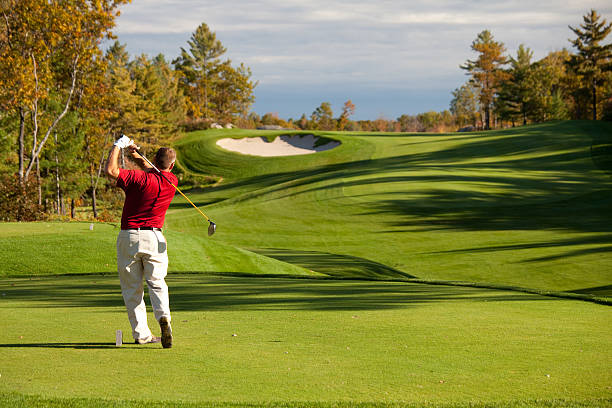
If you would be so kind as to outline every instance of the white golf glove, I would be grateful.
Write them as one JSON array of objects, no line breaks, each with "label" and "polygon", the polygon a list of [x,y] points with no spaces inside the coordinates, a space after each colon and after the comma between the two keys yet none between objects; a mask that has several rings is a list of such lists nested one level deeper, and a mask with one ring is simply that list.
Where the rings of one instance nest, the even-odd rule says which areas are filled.
[{"label": "white golf glove", "polygon": [[122,149],[126,148],[132,144],[133,142],[131,139],[124,135],[122,135],[122,137],[115,141],[114,145]]}]

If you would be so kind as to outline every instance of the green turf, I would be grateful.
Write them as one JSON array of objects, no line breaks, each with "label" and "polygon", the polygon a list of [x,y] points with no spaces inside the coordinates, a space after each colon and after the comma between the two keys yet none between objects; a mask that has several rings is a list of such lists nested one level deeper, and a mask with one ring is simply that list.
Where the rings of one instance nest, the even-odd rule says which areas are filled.
[{"label": "green turf", "polygon": [[[217,240],[333,276],[414,276],[418,278],[471,281],[610,296],[612,292],[612,168],[602,168],[603,159],[592,156],[592,146],[612,145],[612,123],[577,121],[545,124],[495,132],[463,134],[367,134],[321,133],[340,140],[343,145],[330,151],[300,157],[260,158],[223,151],[215,146],[215,141],[223,137],[249,135],[247,131],[220,131],[195,133],[177,145],[182,166],[190,171],[208,173],[223,177],[223,183],[215,188],[189,192],[191,197],[219,224]],[[199,215],[178,199],[168,217],[168,226],[186,231],[197,232]]]},{"label": "green turf", "polygon": [[612,320],[608,307],[579,301],[560,300],[520,293],[467,288],[384,282],[302,280],[274,278],[207,277],[202,275],[174,275],[169,277],[174,317],[175,346],[165,351],[159,345],[141,346],[126,344],[119,349],[114,346],[115,329],[122,329],[128,342],[129,328],[115,276],[74,276],[4,279],[0,285],[3,329],[0,333],[0,351],[4,359],[0,372],[0,392],[54,399],[66,397],[124,401],[135,400],[231,403],[284,403],[288,406],[318,406],[329,406],[334,402],[429,403],[465,406],[488,403],[505,406],[527,406],[526,401],[566,400],[596,406],[611,395],[612,377],[609,370]]},{"label": "green turf", "polygon": [[[0,223],[0,307],[3,317],[0,333],[0,406],[276,406],[299,407],[397,406],[488,407],[609,407],[612,399],[611,361],[612,317],[609,306],[536,295],[553,291],[556,296],[583,296],[609,305],[612,295],[612,123],[561,122],[486,133],[452,134],[316,133],[343,142],[338,148],[311,156],[261,158],[225,152],[214,145],[219,138],[252,136],[254,131],[224,130],[192,133],[177,144],[181,169],[191,181],[208,174],[221,181],[211,188],[188,190],[188,194],[219,225],[215,236],[206,237],[206,222],[178,196],[168,213],[165,231],[170,259],[170,285],[176,340],[173,350],[127,345],[117,350],[113,345],[115,328],[130,332],[113,266],[118,225],[81,223]],[[271,137],[288,132],[256,132]],[[157,386],[160,374],[168,387]],[[460,280],[456,287],[443,284]],[[494,287],[516,288],[502,292]]]},{"label": "green turf", "polygon": [[[120,227],[114,224],[79,222],[59,222],[55,223],[38,222],[34,223],[2,223],[0,227],[0,244],[4,250],[0,252],[0,277],[7,276],[61,274],[110,273],[116,272],[115,253],[116,238]],[[256,254],[199,236],[178,231],[166,231],[171,272],[215,273],[284,274],[300,276],[315,276],[320,275],[300,267]]]}]

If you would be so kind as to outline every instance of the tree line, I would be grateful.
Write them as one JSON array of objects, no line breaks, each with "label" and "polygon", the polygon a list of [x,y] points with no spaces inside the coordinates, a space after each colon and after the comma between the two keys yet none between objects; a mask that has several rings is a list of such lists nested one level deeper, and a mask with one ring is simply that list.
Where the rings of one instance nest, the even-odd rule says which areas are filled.
[{"label": "tree line", "polygon": [[[253,91],[256,85],[247,66],[223,58],[226,49],[204,22],[200,25],[175,60],[169,61],[161,54],[151,58],[147,55],[129,56],[124,45],[115,41],[104,51],[102,44],[116,39],[112,33],[119,7],[130,0],[3,0],[0,4],[0,161],[0,220],[33,220],[50,213],[74,216],[75,208],[88,201],[94,218],[112,218],[108,208],[117,208],[116,194],[110,193],[102,172],[105,155],[115,138],[124,132],[139,141],[145,153],[172,141],[181,131],[207,127],[214,122],[229,123],[246,116],[254,100]],[[101,210],[98,204],[100,195],[107,205]]]},{"label": "tree line", "polygon": [[405,132],[440,132],[457,130],[488,129],[536,123],[552,120],[575,119],[612,120],[612,44],[604,44],[612,26],[593,9],[583,17],[582,25],[568,28],[575,38],[570,41],[575,53],[566,49],[550,52],[542,59],[534,61],[532,50],[524,44],[520,45],[515,56],[508,55],[503,43],[495,40],[493,35],[488,29],[480,32],[470,46],[477,57],[459,66],[470,77],[465,83],[453,91],[449,109],[439,112],[431,111],[413,115],[402,115],[394,120],[379,117],[375,120],[350,121],[350,116],[355,112],[355,105],[349,100],[344,104],[341,114],[334,119],[330,103],[324,102],[307,117],[305,113],[298,119],[281,120],[274,114],[252,117],[252,122],[267,125],[304,129]]},{"label": "tree line", "polygon": [[335,115],[329,102],[323,102],[310,114],[284,120],[273,112],[260,116],[250,110],[257,84],[246,65],[225,59],[226,48],[204,22],[198,27],[174,60],[170,61],[162,54],[152,57],[145,55],[131,56],[112,34],[119,8],[130,0],[2,0],[0,26],[0,220],[33,220],[52,214],[75,217],[76,208],[88,204],[95,219],[114,219],[112,210],[120,207],[119,196],[112,192],[101,172],[106,153],[115,138],[124,132],[139,141],[145,153],[172,142],[181,132],[229,124],[244,128],[275,127],[314,130],[413,132],[495,128],[558,119],[609,119],[612,115],[612,45],[604,43],[612,27],[594,9],[586,14],[578,27],[571,27],[573,53],[565,49],[550,53],[539,61],[533,61],[533,51],[521,44],[515,56],[508,56],[503,43],[496,41],[489,30],[482,31],[470,45],[477,57],[460,65],[470,79],[453,91],[449,110],[432,111],[390,119],[352,120],[356,105],[349,99]]}]

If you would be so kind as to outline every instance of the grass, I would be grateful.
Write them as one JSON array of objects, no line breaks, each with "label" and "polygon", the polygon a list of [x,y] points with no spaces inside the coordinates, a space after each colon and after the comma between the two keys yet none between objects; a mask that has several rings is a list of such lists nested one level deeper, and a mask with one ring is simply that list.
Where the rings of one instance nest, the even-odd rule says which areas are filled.
[{"label": "grass", "polygon": [[[178,196],[168,212],[165,231],[169,243],[171,300],[177,346],[170,350],[130,345],[114,348],[114,330],[121,328],[129,339],[129,329],[115,274],[114,258],[117,224],[83,223],[0,223],[0,286],[3,323],[0,332],[0,406],[150,406],[391,407],[606,407],[612,405],[612,377],[609,372],[612,318],[607,306],[538,294],[583,298],[609,304],[612,299],[612,218],[612,162],[609,158],[612,125],[606,123],[560,122],[494,132],[462,134],[411,134],[308,132],[343,142],[336,150],[296,157],[260,158],[223,151],[214,144],[220,138],[253,136],[253,131],[231,130],[195,132],[176,144],[184,178],[222,180],[212,188],[192,189],[187,193],[219,226],[213,238],[206,237],[206,222]],[[161,366],[166,387],[150,387]],[[256,132],[270,138],[289,132]]]},{"label": "grass", "polygon": [[[116,269],[115,259],[116,255],[115,243],[119,228],[117,224],[83,222],[61,223],[35,222],[37,223],[2,223],[0,230],[0,244],[4,249],[0,254],[0,262],[3,266],[0,272],[0,277],[100,273],[114,273]],[[166,231],[172,272],[193,273],[232,273],[247,272],[251,274],[286,274],[298,276],[315,276],[320,275],[302,268],[205,238],[175,231]]]},{"label": "grass", "polygon": [[[197,132],[177,145],[182,166],[190,171],[222,176],[225,182],[217,188],[190,192],[191,199],[202,206],[219,226],[218,240],[333,276],[413,276],[424,279],[455,280],[611,296],[612,236],[610,213],[612,198],[612,173],[597,166],[591,150],[592,145],[611,144],[612,124],[577,121],[545,124],[495,132],[466,134],[371,134],[319,133],[342,141],[342,145],[330,151],[299,157],[260,158],[225,152],[215,147],[215,141],[224,137],[249,135],[244,131]],[[192,233],[199,217],[194,211],[184,211],[186,204],[177,199],[168,218],[168,226]]]},{"label": "grass", "polygon": [[[515,401],[508,403],[497,403],[493,405],[489,403],[453,403],[449,404],[431,403],[415,403],[353,402],[302,402],[288,403],[278,402],[256,403],[225,403],[207,402],[205,407],[222,408],[253,408],[257,407],[274,408],[388,408],[404,407],[402,408],[411,408],[433,407],[438,408],[489,408],[493,406],[500,408],[590,408],[607,407],[612,401],[608,399],[580,401],[574,401],[557,399],[555,400],[535,400]],[[170,406],[180,408],[186,408],[203,407],[202,403],[179,402],[175,401],[169,402],[129,400],[119,401],[88,398],[45,398],[15,394],[5,394],[0,402],[0,406],[15,408],[27,407],[56,408],[76,407],[109,408],[129,408],[146,406],[153,408]]]},{"label": "grass", "polygon": [[[226,404],[257,403],[304,405],[377,401],[393,404],[417,404],[429,401],[450,406],[466,406],[470,403],[520,406],[525,401],[591,401],[585,406],[598,406],[599,401],[610,397],[609,349],[612,327],[608,308],[580,301],[566,301],[525,294],[480,289],[385,282],[299,280],[278,278],[207,277],[202,275],[174,275],[169,277],[174,315],[175,348],[161,352],[156,346],[142,347],[131,344],[114,348],[114,329],[122,329],[128,342],[129,330],[115,276],[73,276],[6,279],[0,284],[3,325],[0,340],[3,358],[0,392],[38,395],[42,398],[87,398],[126,401],[176,401]],[[151,388],[153,378],[162,374],[164,383]]]}]

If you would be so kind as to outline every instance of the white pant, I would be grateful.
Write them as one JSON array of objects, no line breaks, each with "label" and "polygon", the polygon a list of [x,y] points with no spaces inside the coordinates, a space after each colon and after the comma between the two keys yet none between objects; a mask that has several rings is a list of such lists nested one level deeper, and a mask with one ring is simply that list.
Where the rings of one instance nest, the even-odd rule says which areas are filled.
[{"label": "white pant", "polygon": [[165,239],[161,232],[149,230],[121,230],[117,239],[117,263],[122,292],[132,330],[134,339],[147,341],[151,338],[152,334],[148,326],[146,308],[144,301],[143,278],[147,282],[151,304],[157,321],[162,317],[170,318],[168,287],[164,279],[167,273],[168,261]]}]

